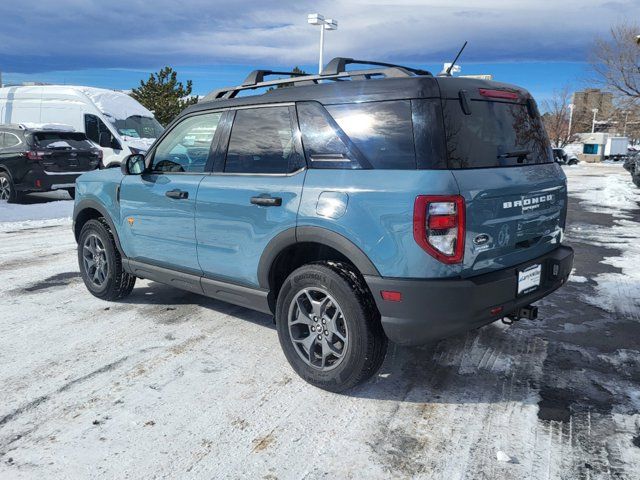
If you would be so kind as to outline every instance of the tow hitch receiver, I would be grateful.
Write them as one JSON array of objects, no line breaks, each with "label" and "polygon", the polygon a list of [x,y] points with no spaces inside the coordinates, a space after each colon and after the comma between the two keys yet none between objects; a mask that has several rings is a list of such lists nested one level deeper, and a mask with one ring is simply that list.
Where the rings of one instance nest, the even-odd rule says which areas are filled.
[{"label": "tow hitch receiver", "polygon": [[536,320],[538,316],[538,307],[536,306],[529,305],[524,307],[523,307],[518,310],[517,315],[520,318],[522,318],[530,320]]},{"label": "tow hitch receiver", "polygon": [[513,323],[522,319],[536,320],[538,316],[538,306],[529,305],[528,306],[522,307],[513,313],[508,315],[502,319],[502,322],[509,325]]}]

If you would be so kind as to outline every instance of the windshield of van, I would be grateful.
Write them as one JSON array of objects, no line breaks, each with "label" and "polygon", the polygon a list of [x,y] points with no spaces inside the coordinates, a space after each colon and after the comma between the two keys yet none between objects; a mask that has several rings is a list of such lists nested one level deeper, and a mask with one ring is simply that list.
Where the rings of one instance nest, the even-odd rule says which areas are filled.
[{"label": "windshield of van", "polygon": [[145,138],[154,139],[160,136],[164,129],[156,119],[152,117],[148,117],[137,115],[133,115],[123,119],[115,119],[113,122],[120,135],[136,138]]},{"label": "windshield of van", "polygon": [[467,115],[462,111],[459,100],[445,100],[444,119],[447,156],[450,168],[477,168],[514,166],[554,162],[551,147],[538,113],[531,115],[527,104],[492,101],[471,101],[471,115]]}]

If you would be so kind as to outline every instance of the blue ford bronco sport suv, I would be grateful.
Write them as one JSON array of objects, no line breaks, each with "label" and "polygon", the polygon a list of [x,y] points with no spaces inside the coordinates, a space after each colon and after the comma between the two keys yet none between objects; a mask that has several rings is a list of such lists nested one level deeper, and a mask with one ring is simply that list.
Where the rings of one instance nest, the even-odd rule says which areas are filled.
[{"label": "blue ford bronco sport suv", "polygon": [[[422,344],[503,319],[535,318],[538,310],[530,305],[565,283],[573,265],[573,250],[561,244],[567,208],[566,176],[554,159],[535,102],[526,91],[515,86],[469,78],[436,77],[424,71],[395,65],[336,58],[320,74],[265,81],[264,76],[279,72],[254,70],[241,86],[216,91],[183,112],[144,155],[131,155],[120,168],[85,174],[77,180],[74,223],[81,274],[89,291],[100,299],[117,300],[131,293],[137,278],[145,278],[275,315],[280,343],[291,366],[306,381],[333,392],[348,389],[376,373],[385,356],[388,339],[403,345]],[[347,71],[347,64],[365,64],[377,68]],[[270,87],[264,94],[237,95]]]}]

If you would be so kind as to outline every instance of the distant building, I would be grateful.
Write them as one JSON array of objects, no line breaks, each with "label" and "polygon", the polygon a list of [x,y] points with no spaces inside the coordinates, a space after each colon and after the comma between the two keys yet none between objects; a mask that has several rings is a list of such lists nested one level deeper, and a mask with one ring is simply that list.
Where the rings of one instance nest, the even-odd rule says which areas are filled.
[{"label": "distant building", "polygon": [[582,91],[574,92],[572,102],[574,106],[573,117],[573,125],[572,132],[581,133],[591,132],[594,113],[593,110],[597,108],[595,130],[597,132],[602,131],[607,132],[611,127],[612,118],[614,114],[613,94],[596,88],[592,88]]}]

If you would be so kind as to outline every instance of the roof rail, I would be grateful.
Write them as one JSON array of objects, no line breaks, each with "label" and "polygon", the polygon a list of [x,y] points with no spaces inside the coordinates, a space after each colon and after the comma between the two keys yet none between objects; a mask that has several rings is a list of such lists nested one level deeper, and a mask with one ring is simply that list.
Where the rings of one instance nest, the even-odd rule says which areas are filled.
[{"label": "roof rail", "polygon": [[[216,90],[205,96],[202,101],[206,102],[214,100],[234,98],[240,91],[258,89],[256,88],[277,87],[283,85],[290,86],[316,84],[326,80],[341,81],[349,79],[366,80],[382,76],[387,78],[400,77],[410,77],[416,75],[432,75],[428,71],[379,62],[362,61],[339,57],[332,59],[320,75],[304,74],[293,72],[280,72],[268,70],[254,70],[247,76],[241,85],[233,87],[228,87]],[[362,70],[345,71],[346,64],[355,64],[374,65],[386,68],[377,68]],[[264,81],[264,77],[270,75],[290,75],[290,78],[283,78],[274,80]]]},{"label": "roof rail", "polygon": [[292,77],[296,77],[305,76],[309,74],[298,72],[283,72],[268,70],[254,70],[246,77],[241,86],[249,86],[256,85],[263,82],[265,76],[274,75],[289,75]]},{"label": "roof rail", "polygon": [[338,73],[346,71],[346,65],[350,64],[369,65],[381,66],[402,69],[417,75],[433,75],[428,71],[395,64],[382,62],[363,60],[356,60],[352,58],[339,57],[335,57],[324,67],[321,73],[323,75],[334,75]]}]

